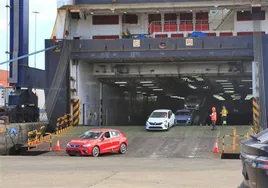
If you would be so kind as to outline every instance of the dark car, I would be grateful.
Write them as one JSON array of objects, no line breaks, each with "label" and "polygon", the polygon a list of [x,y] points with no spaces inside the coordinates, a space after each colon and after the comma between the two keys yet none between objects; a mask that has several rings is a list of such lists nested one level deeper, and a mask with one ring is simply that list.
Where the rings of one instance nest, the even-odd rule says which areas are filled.
[{"label": "dark car", "polygon": [[244,180],[240,187],[243,188],[267,188],[268,186],[268,129],[265,129],[265,130],[256,135],[251,135],[251,138],[247,140],[242,141],[241,144],[241,153],[242,169],[242,173],[244,177]]}]

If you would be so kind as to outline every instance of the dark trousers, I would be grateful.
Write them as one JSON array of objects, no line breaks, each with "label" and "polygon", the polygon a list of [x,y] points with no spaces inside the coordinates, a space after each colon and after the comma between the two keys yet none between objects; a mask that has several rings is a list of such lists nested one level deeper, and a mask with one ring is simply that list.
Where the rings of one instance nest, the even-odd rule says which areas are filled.
[{"label": "dark trousers", "polygon": [[222,116],[222,125],[227,125],[227,116]]},{"label": "dark trousers", "polygon": [[212,130],[215,130],[216,128],[216,121],[213,121],[212,119],[212,126],[213,126]]}]

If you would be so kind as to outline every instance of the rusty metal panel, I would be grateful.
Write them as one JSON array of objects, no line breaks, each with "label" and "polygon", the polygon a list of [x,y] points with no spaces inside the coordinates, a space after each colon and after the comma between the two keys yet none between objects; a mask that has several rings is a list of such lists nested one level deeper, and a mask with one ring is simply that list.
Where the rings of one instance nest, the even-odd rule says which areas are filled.
[{"label": "rusty metal panel", "polygon": [[123,42],[125,41],[121,40],[104,40],[103,42],[105,45],[107,51],[117,51],[115,50],[119,51],[122,51],[123,49]]},{"label": "rusty metal panel", "polygon": [[222,37],[220,38],[221,42],[222,49],[223,48],[252,48],[253,46],[253,39],[251,35],[251,37],[247,36],[237,36],[233,37]]},{"label": "rusty metal panel", "polygon": [[172,50],[176,49],[176,39],[166,38],[156,38],[152,39],[148,39],[150,40],[150,49],[157,50],[162,50],[160,49],[167,50]]},{"label": "rusty metal panel", "polygon": [[217,37],[207,37],[203,40],[204,42],[203,48],[204,46],[204,48],[213,49],[217,49],[221,48],[221,41],[217,39],[219,38]]}]

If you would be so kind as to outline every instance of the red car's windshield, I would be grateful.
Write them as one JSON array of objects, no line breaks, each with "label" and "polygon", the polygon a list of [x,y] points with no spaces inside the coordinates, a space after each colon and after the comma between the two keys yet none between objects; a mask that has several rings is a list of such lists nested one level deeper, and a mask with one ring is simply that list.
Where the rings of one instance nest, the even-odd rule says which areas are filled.
[{"label": "red car's windshield", "polygon": [[79,138],[86,139],[98,139],[102,133],[102,132],[88,131],[79,136]]}]

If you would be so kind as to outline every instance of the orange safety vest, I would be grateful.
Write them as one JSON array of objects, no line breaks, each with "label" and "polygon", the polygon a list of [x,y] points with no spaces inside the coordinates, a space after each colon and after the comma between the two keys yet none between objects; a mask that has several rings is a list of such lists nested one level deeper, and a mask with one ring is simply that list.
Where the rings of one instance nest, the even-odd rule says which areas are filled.
[{"label": "orange safety vest", "polygon": [[214,121],[218,120],[217,119],[217,113],[216,112],[212,112],[211,116],[211,120]]}]

